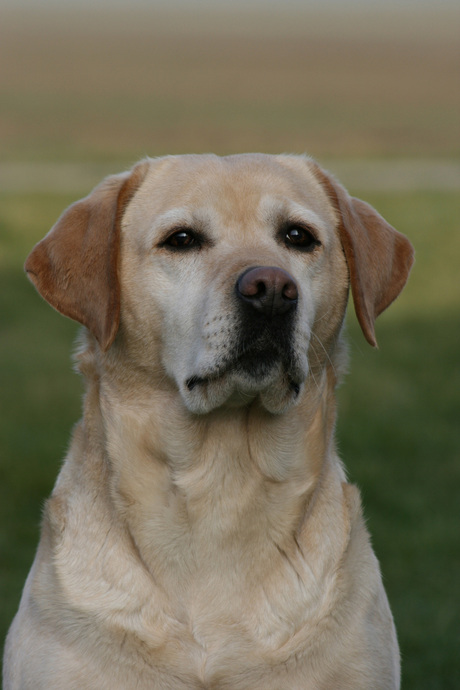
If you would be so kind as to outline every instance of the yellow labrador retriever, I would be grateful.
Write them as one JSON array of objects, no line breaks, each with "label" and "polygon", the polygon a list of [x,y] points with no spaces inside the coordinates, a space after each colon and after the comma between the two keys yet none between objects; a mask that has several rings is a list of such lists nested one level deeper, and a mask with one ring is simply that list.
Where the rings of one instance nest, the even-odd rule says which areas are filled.
[{"label": "yellow labrador retriever", "polygon": [[108,178],[86,198],[70,207],[28,257],[25,270],[40,293],[54,308],[86,326],[77,362],[88,383],[83,415],[45,512],[40,546],[6,643],[5,690],[384,690],[399,688],[399,653],[392,617],[362,516],[358,490],[348,483],[334,444],[335,388],[345,363],[342,329],[349,288],[365,338],[375,346],[374,320],[403,289],[413,260],[412,245],[365,203],[354,198],[307,157],[249,154],[221,158],[211,155],[169,157],[141,162],[131,172]]}]

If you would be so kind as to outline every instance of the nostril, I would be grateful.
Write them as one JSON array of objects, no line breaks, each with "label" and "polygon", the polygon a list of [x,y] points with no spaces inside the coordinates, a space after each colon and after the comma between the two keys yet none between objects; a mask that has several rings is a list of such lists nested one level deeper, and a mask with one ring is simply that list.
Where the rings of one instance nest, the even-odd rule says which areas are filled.
[{"label": "nostril", "polygon": [[289,300],[298,300],[298,292],[296,284],[293,280],[288,280],[283,287],[282,292],[283,297]]},{"label": "nostril", "polygon": [[242,295],[248,298],[258,298],[264,295],[267,291],[267,287],[263,280],[245,280],[237,284],[240,290]]}]

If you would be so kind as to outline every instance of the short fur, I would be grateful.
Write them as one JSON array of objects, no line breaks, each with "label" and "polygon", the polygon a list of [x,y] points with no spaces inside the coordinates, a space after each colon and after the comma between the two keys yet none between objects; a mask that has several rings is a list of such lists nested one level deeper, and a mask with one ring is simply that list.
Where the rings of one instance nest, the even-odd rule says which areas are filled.
[{"label": "short fur", "polygon": [[[171,157],[141,162],[129,173],[107,179],[85,199],[71,206],[30,254],[25,267],[37,289],[56,309],[86,326],[77,359],[87,383],[84,411],[44,515],[40,545],[6,644],[4,690],[334,690],[391,690],[399,687],[399,655],[393,620],[362,516],[358,489],[348,484],[334,444],[335,388],[346,359],[342,328],[350,283],[359,322],[368,341],[375,346],[374,318],[393,301],[405,284],[413,259],[412,245],[365,203],[355,199],[309,158],[249,154],[219,158],[211,155]],[[242,297],[239,276],[258,266],[270,267],[274,280],[288,273],[298,293],[286,316],[253,311],[252,283]],[[301,227],[315,240],[307,248],[293,244],[289,229]],[[184,231],[195,238],[191,246],[177,248],[170,238]]]}]

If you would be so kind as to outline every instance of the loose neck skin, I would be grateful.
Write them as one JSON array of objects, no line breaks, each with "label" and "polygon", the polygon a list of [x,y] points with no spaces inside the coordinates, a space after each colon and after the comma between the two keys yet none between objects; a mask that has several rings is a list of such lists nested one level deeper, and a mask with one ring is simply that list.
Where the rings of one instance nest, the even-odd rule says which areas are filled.
[{"label": "loose neck skin", "polygon": [[94,429],[96,389],[100,398],[100,433],[111,470],[111,501],[126,523],[143,561],[156,578],[171,572],[191,571],[211,559],[216,548],[240,554],[265,540],[282,548],[300,528],[308,505],[326,464],[333,456],[333,434],[335,415],[334,389],[335,379],[332,369],[326,367],[307,382],[299,403],[282,415],[271,415],[254,400],[249,406],[229,409],[222,408],[202,417],[190,414],[170,381],[134,368],[118,367],[116,348],[110,356],[102,356],[91,346],[80,357],[80,368],[88,380],[84,426]]}]

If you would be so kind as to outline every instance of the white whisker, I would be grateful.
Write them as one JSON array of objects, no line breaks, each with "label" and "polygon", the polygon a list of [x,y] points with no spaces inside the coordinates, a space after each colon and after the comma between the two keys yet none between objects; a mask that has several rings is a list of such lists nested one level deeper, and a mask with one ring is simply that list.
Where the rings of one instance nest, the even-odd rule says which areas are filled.
[{"label": "white whisker", "polygon": [[324,346],[320,338],[312,331],[312,334],[316,339],[322,348],[330,364],[335,375],[337,376],[337,373],[335,369],[334,365],[328,352]]}]

